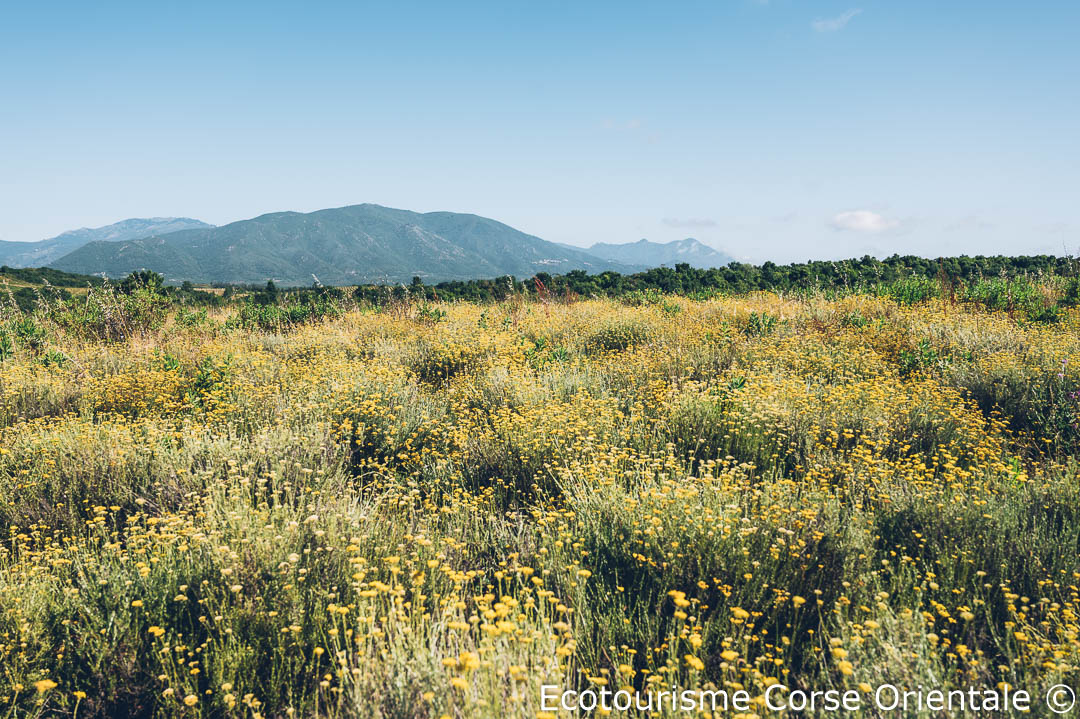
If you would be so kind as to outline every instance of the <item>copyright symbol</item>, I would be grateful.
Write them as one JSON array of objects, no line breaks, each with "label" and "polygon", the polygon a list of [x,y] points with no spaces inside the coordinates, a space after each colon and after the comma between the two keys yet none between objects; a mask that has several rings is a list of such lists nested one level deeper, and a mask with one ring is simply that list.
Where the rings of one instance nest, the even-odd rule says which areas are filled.
[{"label": "copyright symbol", "polygon": [[1046,695],[1046,704],[1051,711],[1057,714],[1064,714],[1072,709],[1076,701],[1076,697],[1072,688],[1061,683],[1050,688]]}]

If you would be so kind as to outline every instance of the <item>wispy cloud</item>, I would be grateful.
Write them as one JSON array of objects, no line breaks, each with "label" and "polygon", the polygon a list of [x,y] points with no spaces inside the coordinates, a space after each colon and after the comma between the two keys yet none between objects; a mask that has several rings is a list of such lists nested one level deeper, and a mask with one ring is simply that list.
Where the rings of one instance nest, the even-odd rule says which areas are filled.
[{"label": "wispy cloud", "polygon": [[899,220],[888,218],[880,214],[867,210],[852,210],[838,213],[831,218],[828,224],[835,230],[856,232],[860,233],[875,234],[894,229],[900,226]]},{"label": "wispy cloud", "polygon": [[1068,223],[1062,222],[1055,222],[1051,223],[1045,223],[1036,226],[1036,230],[1050,234],[1064,233],[1069,231],[1073,228]]},{"label": "wispy cloud", "polygon": [[814,20],[811,24],[812,28],[818,32],[835,32],[844,28],[851,20],[862,12],[862,8],[852,8],[834,18],[818,19]]},{"label": "wispy cloud", "polygon": [[608,118],[602,122],[602,127],[606,130],[637,130],[642,128],[643,124],[642,120],[638,118],[634,118],[624,121],[617,120]]},{"label": "wispy cloud", "polygon": [[707,218],[662,218],[662,223],[668,227],[677,228],[688,228],[695,229],[717,227],[717,221]]},{"label": "wispy cloud", "polygon": [[969,215],[945,225],[944,230],[948,232],[981,231],[995,228],[994,224],[974,215]]}]

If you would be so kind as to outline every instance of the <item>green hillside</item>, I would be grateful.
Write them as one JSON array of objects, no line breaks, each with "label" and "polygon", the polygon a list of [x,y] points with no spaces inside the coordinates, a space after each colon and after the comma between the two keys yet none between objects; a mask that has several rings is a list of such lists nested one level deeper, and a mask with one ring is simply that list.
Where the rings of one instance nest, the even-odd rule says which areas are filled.
[{"label": "green hillside", "polygon": [[427,282],[508,275],[528,277],[540,272],[561,273],[579,269],[593,273],[606,270],[629,271],[640,268],[594,257],[584,251],[550,243],[493,220],[474,215],[447,212],[419,213],[366,204],[306,213],[279,212],[214,228],[189,230],[123,242],[92,242],[52,263],[52,267],[71,272],[98,273],[119,277],[144,268],[164,274],[167,281],[224,282],[237,283],[273,281],[286,285],[310,285],[316,277],[322,284],[333,285],[408,281],[417,275]]},{"label": "green hillside", "polygon": [[103,278],[69,273],[50,268],[14,268],[0,264],[0,306],[13,303],[20,311],[27,312],[38,306],[42,298],[47,301],[68,300],[75,295],[83,294],[88,286],[99,286],[104,282]]},{"label": "green hillside", "polygon": [[104,280],[99,276],[70,273],[47,267],[27,268],[17,268],[5,266],[0,266],[0,284],[6,280],[11,285],[43,285],[47,283],[55,287],[72,287],[83,288],[89,285],[100,285]]}]

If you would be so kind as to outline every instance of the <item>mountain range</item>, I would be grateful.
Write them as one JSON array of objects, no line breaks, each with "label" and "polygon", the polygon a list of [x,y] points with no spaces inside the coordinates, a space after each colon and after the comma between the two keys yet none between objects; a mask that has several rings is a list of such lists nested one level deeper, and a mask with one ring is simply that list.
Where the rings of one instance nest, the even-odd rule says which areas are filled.
[{"label": "mountain range", "polygon": [[[330,285],[409,281],[415,275],[428,282],[509,276],[529,277],[541,271],[556,274],[577,270],[595,273],[610,270],[626,273],[683,261],[699,267],[726,265],[730,258],[692,239],[665,244],[643,241],[626,245],[599,243],[588,249],[544,241],[494,220],[470,214],[446,212],[417,213],[368,203],[307,213],[277,212],[217,227],[185,218],[156,218],[149,220],[129,220],[96,230],[79,230],[37,243],[5,243],[0,250],[9,251],[7,245],[19,245],[23,252],[9,255],[25,266],[27,258],[44,258],[50,267],[68,272],[121,277],[143,268],[162,273],[168,282],[262,283],[269,279],[283,285],[309,285],[315,280]],[[0,253],[0,263],[15,264],[8,260]]]},{"label": "mountain range", "polygon": [[91,242],[98,241],[116,242],[188,229],[213,227],[203,222],[188,218],[166,217],[129,219],[99,228],[83,228],[66,232],[52,238],[33,242],[22,242],[0,241],[0,266],[20,268],[46,265]]},{"label": "mountain range", "polygon": [[667,266],[671,267],[680,263],[686,263],[696,268],[705,268],[720,267],[731,263],[735,258],[717,251],[692,238],[664,243],[656,243],[643,238],[637,242],[621,244],[597,243],[587,249],[590,254],[613,262],[650,267]]}]

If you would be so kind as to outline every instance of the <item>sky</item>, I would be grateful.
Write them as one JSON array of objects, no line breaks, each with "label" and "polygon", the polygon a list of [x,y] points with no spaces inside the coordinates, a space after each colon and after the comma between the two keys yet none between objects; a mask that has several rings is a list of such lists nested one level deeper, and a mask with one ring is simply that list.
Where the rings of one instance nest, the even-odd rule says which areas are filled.
[{"label": "sky", "polygon": [[366,202],[420,211],[450,210],[487,216],[548,240],[578,245],[694,237],[741,260],[785,262],[898,253],[938,255],[1080,252],[1080,3],[911,0],[522,1],[476,2],[59,2],[6,0],[0,4],[0,240],[35,240],[132,217],[189,216],[218,225],[280,210],[306,211]]}]

